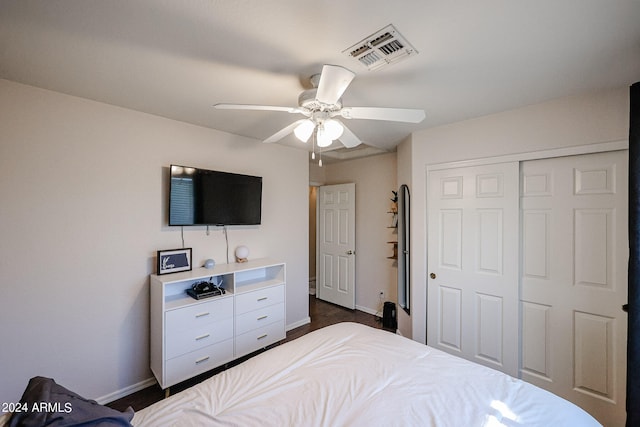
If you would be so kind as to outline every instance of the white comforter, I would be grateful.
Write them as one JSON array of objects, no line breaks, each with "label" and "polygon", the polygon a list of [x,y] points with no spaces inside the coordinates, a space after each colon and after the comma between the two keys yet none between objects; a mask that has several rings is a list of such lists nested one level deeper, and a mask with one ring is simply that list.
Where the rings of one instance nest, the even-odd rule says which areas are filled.
[{"label": "white comforter", "polygon": [[403,426],[600,426],[590,415],[571,403],[539,388],[496,371],[453,356],[394,334],[354,323],[342,323],[319,330],[265,352],[235,367],[221,373],[185,391],[137,412],[132,422],[135,427],[148,426]]}]

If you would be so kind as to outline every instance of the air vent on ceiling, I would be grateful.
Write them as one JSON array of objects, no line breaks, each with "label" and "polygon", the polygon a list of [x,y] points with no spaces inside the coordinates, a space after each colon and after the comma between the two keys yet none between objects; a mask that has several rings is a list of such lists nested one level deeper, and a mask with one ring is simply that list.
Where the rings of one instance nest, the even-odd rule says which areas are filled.
[{"label": "air vent on ceiling", "polygon": [[353,58],[370,70],[375,70],[418,53],[418,52],[391,24],[366,38],[343,51],[343,53]]}]

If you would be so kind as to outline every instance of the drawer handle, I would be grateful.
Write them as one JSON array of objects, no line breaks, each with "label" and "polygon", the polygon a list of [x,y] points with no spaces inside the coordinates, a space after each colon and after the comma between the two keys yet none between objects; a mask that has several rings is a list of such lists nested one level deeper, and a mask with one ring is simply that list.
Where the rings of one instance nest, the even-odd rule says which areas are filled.
[{"label": "drawer handle", "polygon": [[265,338],[269,335],[268,334],[264,334],[264,335],[257,337],[257,340],[260,340]]},{"label": "drawer handle", "polygon": [[210,313],[208,312],[204,312],[202,313],[196,314],[195,317],[198,318],[210,315]]},{"label": "drawer handle", "polygon": [[268,299],[268,297],[261,297],[263,298],[258,298],[257,301],[263,301]]},{"label": "drawer handle", "polygon": [[198,341],[209,337],[211,335],[208,333],[206,334],[204,334],[195,338],[196,341]]},{"label": "drawer handle", "polygon": [[258,321],[263,320],[269,317],[267,316],[269,315],[265,315],[257,318]]},{"label": "drawer handle", "polygon": [[207,357],[203,357],[195,361],[195,364],[199,364],[204,362],[208,360],[211,357],[209,356],[205,356]]}]

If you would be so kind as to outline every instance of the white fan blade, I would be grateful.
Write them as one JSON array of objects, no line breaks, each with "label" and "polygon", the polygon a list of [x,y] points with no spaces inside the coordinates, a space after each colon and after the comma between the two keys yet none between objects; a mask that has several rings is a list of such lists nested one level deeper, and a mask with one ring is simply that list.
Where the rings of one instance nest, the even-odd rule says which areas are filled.
[{"label": "white fan blade", "polygon": [[371,107],[345,107],[340,110],[338,114],[347,119],[365,119],[391,121],[414,123],[418,123],[425,119],[425,111],[418,109],[384,108]]},{"label": "white fan blade", "polygon": [[212,106],[217,109],[245,110],[273,111],[277,111],[291,113],[300,113],[305,114],[305,111],[297,107],[291,107],[269,106],[262,105],[240,104],[229,104],[220,103]]},{"label": "white fan blade", "polygon": [[342,135],[338,138],[343,145],[347,148],[352,148],[358,146],[363,142],[354,134],[342,123],[343,129],[344,129]]},{"label": "white fan blade", "polygon": [[296,121],[282,129],[263,141],[265,143],[270,143],[278,141],[293,132],[296,127],[301,123],[308,119],[302,119]]},{"label": "white fan blade", "polygon": [[324,65],[323,68],[318,85],[316,96],[316,100],[322,103],[329,104],[334,104],[338,101],[349,85],[355,76],[355,73],[343,67],[332,65]]}]

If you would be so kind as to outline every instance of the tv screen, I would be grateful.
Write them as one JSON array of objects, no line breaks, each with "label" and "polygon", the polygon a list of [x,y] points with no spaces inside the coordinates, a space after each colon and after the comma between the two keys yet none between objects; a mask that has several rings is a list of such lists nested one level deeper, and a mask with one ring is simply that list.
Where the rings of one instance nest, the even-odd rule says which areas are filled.
[{"label": "tv screen", "polygon": [[256,225],[261,223],[262,177],[253,176],[175,165],[170,166],[169,226],[212,225]]}]

